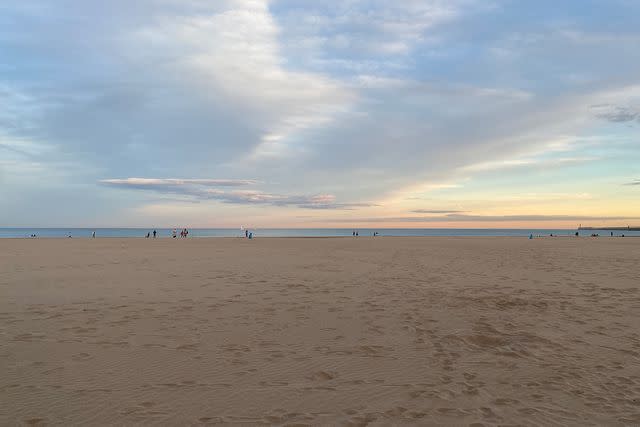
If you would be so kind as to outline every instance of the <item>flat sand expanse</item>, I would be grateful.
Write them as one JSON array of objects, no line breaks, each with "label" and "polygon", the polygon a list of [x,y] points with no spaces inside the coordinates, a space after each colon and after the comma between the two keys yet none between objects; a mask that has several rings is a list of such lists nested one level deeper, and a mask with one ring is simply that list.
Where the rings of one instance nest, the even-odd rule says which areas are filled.
[{"label": "flat sand expanse", "polygon": [[351,425],[640,425],[640,238],[363,238],[318,239],[106,239],[0,240],[0,424],[120,425],[125,424],[190,425],[206,424]]}]

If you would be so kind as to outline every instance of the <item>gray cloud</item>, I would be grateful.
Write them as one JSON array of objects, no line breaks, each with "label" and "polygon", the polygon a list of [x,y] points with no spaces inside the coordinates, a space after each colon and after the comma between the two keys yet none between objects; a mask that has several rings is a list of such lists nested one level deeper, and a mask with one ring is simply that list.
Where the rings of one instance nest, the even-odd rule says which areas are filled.
[{"label": "gray cloud", "polygon": [[431,214],[448,214],[461,213],[465,211],[453,210],[435,210],[421,209],[411,210],[412,213]]},{"label": "gray cloud", "polygon": [[123,179],[108,179],[100,180],[99,183],[117,187],[124,187],[142,189],[164,189],[168,188],[189,186],[218,187],[233,187],[253,185],[258,182],[254,180],[215,179],[184,179],[164,178],[160,179],[152,178],[137,178],[136,177]]},{"label": "gray cloud", "polygon": [[215,179],[184,179],[162,178],[127,178],[125,179],[106,179],[99,181],[100,184],[122,189],[151,191],[163,194],[183,196],[197,200],[215,200],[226,203],[239,204],[249,204],[283,206],[295,206],[305,209],[323,209],[348,210],[372,205],[365,203],[346,203],[336,202],[335,196],[329,194],[307,195],[289,195],[277,194],[256,190],[222,190],[217,187],[237,187],[254,185],[258,183],[253,180]]},{"label": "gray cloud", "polygon": [[424,222],[428,223],[453,222],[496,222],[519,221],[525,222],[566,221],[597,221],[620,220],[638,220],[640,217],[612,216],[585,216],[563,215],[508,215],[500,216],[453,214],[438,216],[400,217],[378,217],[340,219],[332,219],[328,222],[346,223],[349,222],[359,223],[378,222],[396,222],[401,223]]},{"label": "gray cloud", "polygon": [[628,183],[626,183],[623,185],[632,186],[640,185],[640,179],[636,179]]},{"label": "gray cloud", "polygon": [[595,113],[596,117],[615,123],[623,123],[636,121],[640,122],[640,111],[636,108],[625,106],[618,106],[607,104],[592,105],[591,108]]}]

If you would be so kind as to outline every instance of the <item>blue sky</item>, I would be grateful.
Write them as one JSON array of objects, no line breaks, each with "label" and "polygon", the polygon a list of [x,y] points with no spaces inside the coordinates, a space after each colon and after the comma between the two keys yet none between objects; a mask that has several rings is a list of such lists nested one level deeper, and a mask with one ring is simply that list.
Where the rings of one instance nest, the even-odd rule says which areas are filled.
[{"label": "blue sky", "polygon": [[8,0],[0,5],[0,224],[6,226],[353,226],[364,225],[444,227],[561,226],[640,223],[640,54],[640,3],[633,0],[538,2],[455,0],[358,1],[246,0],[155,0],[98,2],[73,0]]}]

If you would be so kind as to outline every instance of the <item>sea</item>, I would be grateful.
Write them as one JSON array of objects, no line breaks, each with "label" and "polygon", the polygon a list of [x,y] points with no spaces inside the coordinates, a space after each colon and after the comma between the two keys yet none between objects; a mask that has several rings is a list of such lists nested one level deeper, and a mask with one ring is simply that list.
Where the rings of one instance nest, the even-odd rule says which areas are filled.
[{"label": "sea", "polygon": [[[577,229],[489,229],[417,228],[362,228],[357,229],[359,236],[372,236],[375,232],[380,236],[414,237],[423,236],[510,236],[514,237],[543,236],[574,236]],[[145,237],[147,233],[152,233],[154,229],[146,228],[0,228],[0,238],[30,238],[34,236],[38,238],[90,238],[95,230],[97,238],[138,238]],[[249,230],[255,238],[266,237],[348,237],[352,236],[354,228],[257,228]],[[195,228],[189,230],[189,238],[238,237],[243,237],[245,233],[243,229],[213,228]],[[590,236],[595,233],[601,236],[611,236],[611,230],[579,230],[579,236]],[[640,237],[640,231],[614,230],[613,236]],[[157,228],[157,237],[162,238],[170,238],[173,229],[165,228]]]}]

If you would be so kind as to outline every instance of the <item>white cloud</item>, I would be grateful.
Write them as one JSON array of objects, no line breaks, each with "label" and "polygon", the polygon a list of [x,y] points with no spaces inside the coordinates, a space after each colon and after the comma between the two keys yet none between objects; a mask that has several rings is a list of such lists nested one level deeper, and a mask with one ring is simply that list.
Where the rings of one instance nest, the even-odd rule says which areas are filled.
[{"label": "white cloud", "polygon": [[[356,95],[337,81],[318,74],[287,69],[278,40],[280,30],[270,14],[265,1],[236,0],[227,9],[213,15],[192,17],[163,17],[152,25],[138,31],[132,36],[140,50],[154,50],[154,46],[161,45],[163,50],[153,52],[161,56],[168,52],[167,67],[188,75],[201,85],[202,90],[211,92],[211,96],[222,97],[225,103],[238,106],[244,111],[260,135],[249,158],[258,159],[263,156],[282,156],[301,147],[304,141],[296,137],[300,132],[330,123],[349,109]],[[178,52],[178,62],[172,62],[171,57]]]}]

